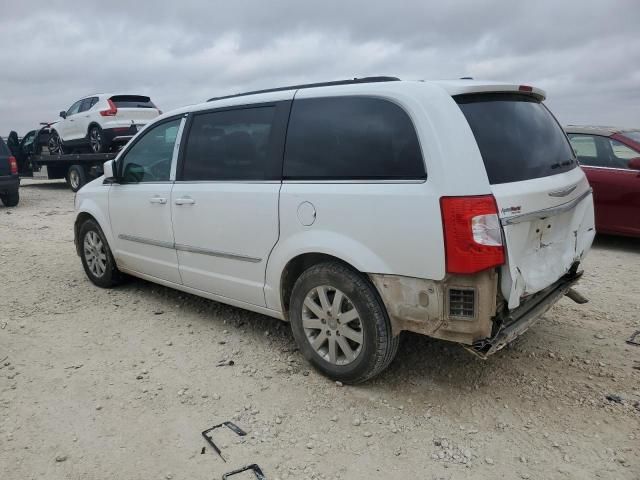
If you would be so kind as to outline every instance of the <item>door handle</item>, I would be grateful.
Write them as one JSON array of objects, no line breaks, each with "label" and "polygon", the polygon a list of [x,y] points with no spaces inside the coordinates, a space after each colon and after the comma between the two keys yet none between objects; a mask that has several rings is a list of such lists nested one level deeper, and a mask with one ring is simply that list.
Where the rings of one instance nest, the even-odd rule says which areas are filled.
[{"label": "door handle", "polygon": [[163,204],[163,205],[167,203],[167,199],[166,198],[158,197],[153,197],[148,201],[153,204]]},{"label": "door handle", "polygon": [[181,197],[183,198],[178,198],[175,200],[175,204],[178,205],[192,205],[196,203],[195,200],[189,197]]}]

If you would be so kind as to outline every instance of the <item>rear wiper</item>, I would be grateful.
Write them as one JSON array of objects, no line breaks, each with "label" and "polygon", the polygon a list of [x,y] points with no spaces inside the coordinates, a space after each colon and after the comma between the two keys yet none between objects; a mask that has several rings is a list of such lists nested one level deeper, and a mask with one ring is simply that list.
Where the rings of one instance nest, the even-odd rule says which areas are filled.
[{"label": "rear wiper", "polygon": [[555,163],[550,166],[551,169],[554,169],[562,167],[570,166],[574,164],[575,160],[571,159],[568,160],[564,162],[559,162]]}]

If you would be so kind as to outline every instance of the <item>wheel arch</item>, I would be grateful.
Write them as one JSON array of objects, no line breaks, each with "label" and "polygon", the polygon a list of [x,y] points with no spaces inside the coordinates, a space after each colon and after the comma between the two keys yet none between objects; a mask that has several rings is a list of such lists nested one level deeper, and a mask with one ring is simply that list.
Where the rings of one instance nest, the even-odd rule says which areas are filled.
[{"label": "wheel arch", "polygon": [[325,231],[303,231],[293,235],[278,243],[270,255],[266,269],[264,293],[267,307],[280,312],[287,317],[288,298],[287,294],[295,281],[304,270],[317,263],[325,261],[337,261],[368,278],[368,273],[390,273],[390,268],[382,258],[364,244],[337,232]]},{"label": "wheel arch", "polygon": [[279,294],[280,292],[280,300],[284,317],[288,320],[290,297],[295,283],[302,273],[313,266],[318,264],[332,261],[342,264],[358,273],[362,273],[350,264],[342,259],[335,256],[324,253],[314,252],[307,252],[296,256],[288,261],[283,270],[280,277]]},{"label": "wheel arch", "polygon": [[90,132],[93,127],[98,127],[101,131],[102,129],[101,125],[94,120],[93,120],[88,124],[86,135],[87,135],[87,139],[89,138]]},{"label": "wheel arch", "polygon": [[102,231],[113,253],[114,242],[107,214],[103,213],[97,204],[93,200],[87,199],[82,202],[81,208],[79,208],[74,224],[74,239],[77,252],[80,254],[80,244],[79,233],[82,224],[88,220],[92,220],[96,222]]}]

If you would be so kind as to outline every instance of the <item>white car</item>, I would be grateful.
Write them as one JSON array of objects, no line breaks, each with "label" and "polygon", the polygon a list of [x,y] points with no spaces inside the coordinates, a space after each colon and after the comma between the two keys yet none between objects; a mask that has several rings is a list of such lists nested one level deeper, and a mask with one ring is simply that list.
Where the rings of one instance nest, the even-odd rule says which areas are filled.
[{"label": "white car", "polygon": [[378,77],[284,88],[225,97],[165,114],[132,140],[114,161],[105,163],[105,176],[88,184],[76,194],[75,242],[88,278],[99,287],[112,287],[125,273],[207,298],[289,321],[302,354],[318,369],[335,380],[352,383],[365,381],[383,370],[395,357],[400,332],[407,330],[459,343],[482,357],[492,354],[526,330],[564,294],[579,302],[584,299],[570,287],[581,277],[580,265],[595,236],[592,192],[561,127],[543,104],[544,91],[527,86],[469,81],[417,82]]},{"label": "white car", "polygon": [[52,125],[48,145],[49,152],[53,154],[65,154],[79,148],[88,148],[94,153],[100,153],[110,151],[111,147],[123,144],[132,138],[142,127],[162,113],[147,96],[123,94],[97,94],[78,100],[66,111],[60,111],[61,120]]}]

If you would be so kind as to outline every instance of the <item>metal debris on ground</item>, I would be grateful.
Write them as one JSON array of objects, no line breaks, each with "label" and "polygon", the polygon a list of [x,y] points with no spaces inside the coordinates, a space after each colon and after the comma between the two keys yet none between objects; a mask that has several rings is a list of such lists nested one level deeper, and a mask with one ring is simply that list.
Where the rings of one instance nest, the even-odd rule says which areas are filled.
[{"label": "metal debris on ground", "polygon": [[640,330],[638,330],[634,332],[628,340],[626,340],[626,343],[631,345],[640,346],[640,339],[638,339],[638,337],[640,334]]},{"label": "metal debris on ground", "polygon": [[202,432],[202,435],[224,462],[227,462],[220,449],[214,442],[210,432],[222,427],[226,427],[235,433],[239,436],[245,436],[248,434],[239,427],[230,421],[227,421],[220,424],[214,426]]},{"label": "metal debris on ground", "polygon": [[217,367],[230,366],[232,366],[236,363],[232,360],[222,360],[218,362]]},{"label": "metal debris on ground", "polygon": [[266,477],[259,466],[256,464],[252,464],[236,470],[226,473],[222,476],[222,480],[225,480],[232,476],[242,472],[251,471],[255,474],[256,479],[261,480],[266,480]]},{"label": "metal debris on ground", "polygon": [[604,397],[608,400],[608,401],[621,404],[624,403],[623,399],[621,396],[614,394],[609,394]]}]

